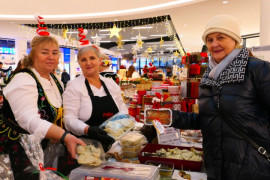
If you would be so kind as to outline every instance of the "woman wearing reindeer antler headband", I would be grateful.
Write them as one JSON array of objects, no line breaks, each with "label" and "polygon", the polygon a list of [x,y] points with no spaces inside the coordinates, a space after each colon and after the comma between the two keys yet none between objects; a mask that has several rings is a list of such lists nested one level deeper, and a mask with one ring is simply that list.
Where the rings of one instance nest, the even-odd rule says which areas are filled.
[{"label": "woman wearing reindeer antler headband", "polygon": [[0,154],[4,153],[9,155],[11,161],[11,165],[15,179],[27,178],[23,170],[30,165],[24,150],[20,144],[20,138],[21,134],[32,134],[43,141],[41,143],[44,149],[48,143],[48,138],[54,142],[60,142],[64,143],[74,159],[76,155],[75,149],[77,144],[85,145],[83,142],[74,136],[64,131],[61,127],[63,126],[62,117],[62,98],[63,88],[58,79],[52,73],[57,66],[59,61],[59,48],[57,40],[50,36],[35,36],[31,43],[31,53],[23,59],[23,64],[26,68],[22,69],[13,76],[4,90],[4,97],[3,113],[4,117],[0,127]]}]

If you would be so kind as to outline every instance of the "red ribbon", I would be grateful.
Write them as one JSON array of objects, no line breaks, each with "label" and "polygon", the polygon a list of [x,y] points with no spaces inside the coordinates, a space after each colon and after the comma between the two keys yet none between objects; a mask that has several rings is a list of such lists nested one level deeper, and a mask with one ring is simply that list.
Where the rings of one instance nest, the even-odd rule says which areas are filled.
[{"label": "red ribbon", "polygon": [[56,168],[48,167],[44,168],[42,163],[39,163],[39,165],[40,171],[51,170],[56,171],[57,169]]},{"label": "red ribbon", "polygon": [[37,34],[41,35],[42,36],[48,36],[51,34],[45,30],[47,30],[47,27],[42,27],[39,25],[44,24],[46,23],[44,21],[40,21],[41,19],[45,19],[43,17],[39,16],[37,16],[38,19],[37,20],[39,24],[37,25],[38,27],[37,31],[36,29]]},{"label": "red ribbon", "polygon": [[81,42],[81,45],[85,45],[89,44],[89,40],[85,40],[86,36],[84,33],[84,29],[82,28],[78,28],[78,30],[80,33],[79,32],[79,37],[81,37],[81,39],[79,39],[79,42]]}]

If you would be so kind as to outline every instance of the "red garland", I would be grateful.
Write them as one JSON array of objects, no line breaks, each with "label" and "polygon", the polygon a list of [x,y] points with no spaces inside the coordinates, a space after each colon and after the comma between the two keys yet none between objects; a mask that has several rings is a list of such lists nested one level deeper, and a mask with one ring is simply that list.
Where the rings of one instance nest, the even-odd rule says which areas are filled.
[{"label": "red garland", "polygon": [[78,40],[81,42],[81,45],[85,45],[89,44],[89,40],[83,40],[86,38],[86,34],[84,33],[84,29],[82,28],[78,28],[78,30],[80,33],[79,32],[79,37],[80,37],[82,38]]},{"label": "red garland", "polygon": [[47,30],[47,27],[42,27],[39,25],[44,24],[46,23],[43,21],[39,21],[45,18],[41,17],[42,16],[36,16],[38,17],[36,18],[39,24],[37,25],[38,27],[37,31],[36,29],[37,34],[41,35],[42,36],[48,36],[51,34],[45,30]]}]

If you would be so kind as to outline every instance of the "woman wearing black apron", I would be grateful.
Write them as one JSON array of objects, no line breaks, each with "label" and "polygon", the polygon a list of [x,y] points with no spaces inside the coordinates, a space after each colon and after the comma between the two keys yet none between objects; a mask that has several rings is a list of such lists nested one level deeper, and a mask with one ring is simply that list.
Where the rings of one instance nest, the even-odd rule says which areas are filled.
[{"label": "woman wearing black apron", "polygon": [[[82,71],[82,75],[73,80],[68,82],[67,86],[63,95],[64,115],[65,128],[70,131],[78,137],[84,137],[100,141],[106,152],[114,141],[114,139],[108,136],[106,132],[98,127],[98,126],[118,112],[126,115],[128,112],[127,108],[122,99],[120,87],[110,78],[106,78],[99,75],[99,67],[101,63],[101,54],[98,47],[94,46],[85,46],[87,47],[80,48],[77,55],[78,61]],[[66,163],[74,164],[75,168],[75,162],[67,161]]]}]

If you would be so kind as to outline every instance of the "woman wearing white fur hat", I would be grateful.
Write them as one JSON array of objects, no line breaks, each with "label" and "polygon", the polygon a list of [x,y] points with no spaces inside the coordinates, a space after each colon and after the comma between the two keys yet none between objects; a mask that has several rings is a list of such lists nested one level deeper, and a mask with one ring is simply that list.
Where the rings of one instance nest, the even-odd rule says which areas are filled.
[{"label": "woman wearing white fur hat", "polygon": [[204,161],[208,179],[224,179],[228,180],[241,179],[270,179],[270,110],[270,65],[268,62],[249,56],[248,48],[240,46],[241,40],[239,24],[234,18],[228,15],[219,15],[211,19],[207,25],[202,37],[211,55],[208,68],[202,78],[200,85],[199,108],[199,114],[186,113],[174,111],[173,122],[173,127],[184,129],[202,129],[203,141]]}]

